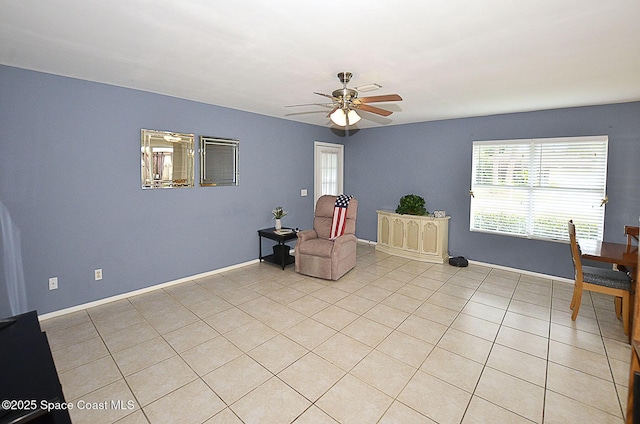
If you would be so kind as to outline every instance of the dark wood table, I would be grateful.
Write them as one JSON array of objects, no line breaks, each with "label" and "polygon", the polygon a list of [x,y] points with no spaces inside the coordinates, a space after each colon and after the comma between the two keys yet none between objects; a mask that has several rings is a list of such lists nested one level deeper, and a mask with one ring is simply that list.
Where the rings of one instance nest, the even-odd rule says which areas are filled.
[{"label": "dark wood table", "polygon": [[[284,271],[286,266],[295,262],[294,256],[290,255],[288,247],[286,243],[292,240],[297,240],[297,233],[295,230],[288,228],[284,228],[281,230],[290,230],[291,232],[279,234],[274,227],[258,230],[259,242],[259,261],[263,260],[280,265]],[[274,249],[274,254],[263,256],[262,251],[262,237],[278,242]]]},{"label": "dark wood table", "polygon": [[621,265],[634,270],[632,277],[637,282],[638,272],[638,246],[630,246],[623,244],[602,241],[590,240],[586,240],[580,239],[579,243],[582,253],[582,258],[595,261]]}]

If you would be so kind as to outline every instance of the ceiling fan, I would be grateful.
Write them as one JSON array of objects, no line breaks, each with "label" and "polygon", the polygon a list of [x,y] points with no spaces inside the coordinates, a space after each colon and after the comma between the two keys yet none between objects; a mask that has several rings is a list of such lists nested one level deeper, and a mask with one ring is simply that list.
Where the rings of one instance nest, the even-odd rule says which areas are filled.
[{"label": "ceiling fan", "polygon": [[[338,78],[343,85],[343,88],[334,90],[331,95],[322,93],[314,92],[315,94],[329,98],[333,102],[321,105],[333,108],[327,116],[338,126],[348,126],[356,123],[362,118],[357,114],[356,110],[364,111],[387,117],[392,114],[392,112],[381,108],[369,105],[369,103],[397,101],[402,101],[402,98],[397,94],[383,95],[363,97],[359,98],[357,89],[346,88],[352,76],[352,72],[341,72],[337,74]],[[292,105],[295,106],[304,106],[302,105]],[[374,84],[378,87],[380,85]]]}]

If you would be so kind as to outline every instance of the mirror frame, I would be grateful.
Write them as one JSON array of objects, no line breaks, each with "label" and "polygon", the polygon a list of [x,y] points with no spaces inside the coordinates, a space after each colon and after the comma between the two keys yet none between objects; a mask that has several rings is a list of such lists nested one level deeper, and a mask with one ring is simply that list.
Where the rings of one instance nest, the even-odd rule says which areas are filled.
[{"label": "mirror frame", "polygon": [[[194,187],[194,145],[195,135],[191,134],[145,129],[141,129],[141,183],[142,189],[173,188],[189,188]],[[171,177],[167,179],[161,178],[159,173],[153,173],[154,157],[153,152],[155,148],[160,154],[165,150],[171,150],[171,158],[172,160],[170,172]],[[183,169],[180,176],[186,178],[173,178],[174,168],[178,169]],[[182,166],[177,168],[175,161],[180,160]],[[174,146],[179,146],[180,150],[174,150]]]},{"label": "mirror frame", "polygon": [[[200,186],[206,187],[229,186],[239,186],[239,140],[225,138],[206,136],[200,136]],[[210,169],[211,164],[207,160],[207,146],[229,147],[232,151],[232,157],[233,163],[230,164],[233,170],[232,172],[233,176],[231,180],[220,181],[216,182],[212,178],[207,176],[209,171],[209,175],[212,173]],[[209,154],[213,154],[211,151]]]}]

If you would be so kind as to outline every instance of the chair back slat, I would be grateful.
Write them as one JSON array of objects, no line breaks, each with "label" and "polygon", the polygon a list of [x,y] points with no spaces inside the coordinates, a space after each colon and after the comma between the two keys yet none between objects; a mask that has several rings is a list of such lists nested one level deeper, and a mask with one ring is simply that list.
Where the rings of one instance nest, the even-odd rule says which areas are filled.
[{"label": "chair back slat", "polygon": [[575,284],[581,285],[583,281],[583,274],[581,259],[581,250],[576,237],[575,225],[571,219],[568,223],[568,229],[571,247],[572,259],[574,267],[575,277]]}]

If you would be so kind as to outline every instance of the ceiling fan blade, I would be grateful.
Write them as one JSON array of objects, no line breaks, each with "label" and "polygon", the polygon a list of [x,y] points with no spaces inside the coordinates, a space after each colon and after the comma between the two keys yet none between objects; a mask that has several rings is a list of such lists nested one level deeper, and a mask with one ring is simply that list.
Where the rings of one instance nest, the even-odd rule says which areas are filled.
[{"label": "ceiling fan blade", "polygon": [[326,97],[333,100],[339,100],[331,95],[326,94],[317,92],[314,92],[314,94],[315,94]]},{"label": "ceiling fan blade", "polygon": [[389,95],[370,96],[368,97],[357,98],[354,102],[363,103],[384,102],[397,101],[402,101],[403,99],[397,94],[391,94]]},{"label": "ceiling fan blade", "polygon": [[360,110],[366,111],[369,112],[383,116],[388,116],[392,114],[393,112],[382,109],[377,107],[371,106],[364,104],[355,104],[354,107]]},{"label": "ceiling fan blade", "polygon": [[293,107],[312,106],[332,107],[334,103],[306,103],[308,104],[303,104],[287,105],[283,106],[289,108],[289,107]]}]

